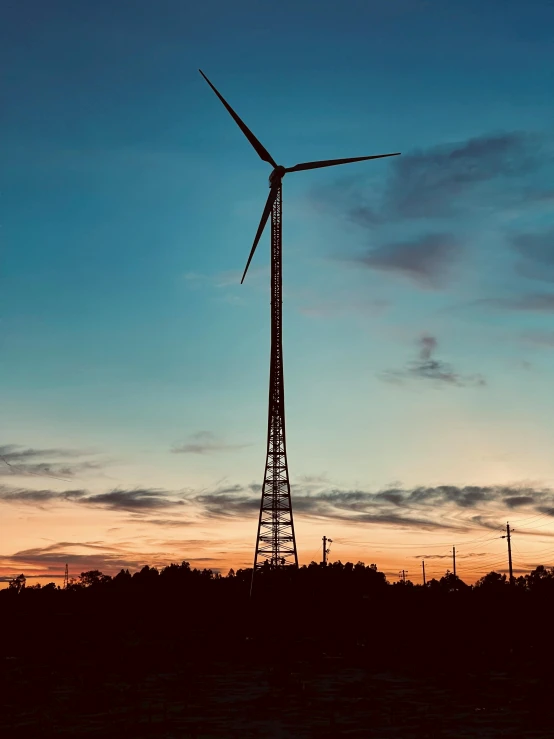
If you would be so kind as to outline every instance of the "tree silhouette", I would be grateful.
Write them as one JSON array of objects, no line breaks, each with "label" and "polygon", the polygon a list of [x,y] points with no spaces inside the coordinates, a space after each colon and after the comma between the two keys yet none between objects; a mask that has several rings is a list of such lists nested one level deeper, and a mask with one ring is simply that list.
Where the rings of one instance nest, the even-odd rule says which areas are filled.
[{"label": "tree silhouette", "polygon": [[465,583],[456,575],[448,570],[447,570],[444,576],[440,579],[439,584],[442,589],[448,592],[457,592],[462,590],[466,590],[469,586]]},{"label": "tree silhouette", "polygon": [[479,579],[475,584],[474,588],[479,588],[485,591],[489,591],[496,592],[504,588],[509,584],[506,575],[492,571]]},{"label": "tree silhouette", "polygon": [[20,575],[16,577],[9,582],[9,590],[18,594],[24,590],[26,586],[26,578],[24,574],[20,574]]},{"label": "tree silhouette", "polygon": [[98,570],[90,570],[92,571],[82,572],[79,577],[79,582],[78,584],[82,587],[89,587],[94,586],[103,585],[111,581],[111,576],[105,575]]},{"label": "tree silhouette", "polygon": [[527,575],[525,577],[527,588],[532,591],[549,592],[554,589],[554,568],[547,569],[544,565],[540,565]]}]

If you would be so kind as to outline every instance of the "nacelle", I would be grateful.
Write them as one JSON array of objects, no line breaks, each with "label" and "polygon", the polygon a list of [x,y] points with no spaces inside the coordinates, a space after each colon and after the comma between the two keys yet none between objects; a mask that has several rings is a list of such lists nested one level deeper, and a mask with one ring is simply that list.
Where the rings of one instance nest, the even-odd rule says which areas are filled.
[{"label": "nacelle", "polygon": [[282,166],[277,166],[271,173],[269,177],[269,184],[270,188],[279,185],[282,179],[285,174],[285,168]]}]

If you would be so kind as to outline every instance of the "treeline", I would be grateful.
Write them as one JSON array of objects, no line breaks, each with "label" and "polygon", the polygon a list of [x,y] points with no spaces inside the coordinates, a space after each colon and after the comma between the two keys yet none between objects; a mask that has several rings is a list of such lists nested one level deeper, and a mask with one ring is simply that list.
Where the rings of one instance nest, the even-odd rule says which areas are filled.
[{"label": "treeline", "polygon": [[550,638],[550,615],[554,606],[554,570],[541,566],[509,583],[505,575],[491,572],[471,587],[449,572],[424,586],[401,581],[390,583],[376,565],[334,562],[325,567],[315,563],[298,568],[264,569],[256,573],[251,596],[252,569],[242,569],[223,576],[208,569],[195,569],[186,562],[159,569],[146,566],[133,574],[125,569],[112,577],[95,570],[84,572],[65,589],[54,584],[28,586],[22,574],[0,593],[0,625],[4,638],[0,649],[4,655],[51,661],[100,658],[139,672],[145,668],[164,670],[175,664],[223,659],[270,661],[319,658],[323,655],[346,655],[378,669],[400,664],[432,669],[444,664],[503,664],[506,660],[543,659],[546,670],[554,659],[554,643]]},{"label": "treeline", "polygon": [[[264,593],[275,586],[304,587],[320,586],[333,590],[337,588],[364,595],[391,588],[445,593],[477,591],[489,593],[502,593],[510,586],[516,591],[554,593],[554,569],[540,565],[528,574],[514,577],[511,584],[506,574],[491,571],[473,585],[469,585],[448,570],[442,578],[429,580],[425,586],[414,583],[408,579],[389,582],[375,564],[354,563],[337,561],[323,566],[314,562],[300,567],[275,570],[268,566],[257,571],[255,579],[255,593]],[[191,568],[190,563],[184,560],[181,564],[171,564],[159,570],[147,565],[132,575],[128,569],[123,569],[115,576],[107,575],[98,570],[83,571],[77,578],[71,578],[66,586],[57,585],[53,582],[28,586],[26,576],[21,574],[10,581],[8,588],[0,592],[0,599],[24,594],[33,597],[37,592],[44,595],[62,591],[75,594],[89,588],[95,594],[121,591],[131,588],[135,590],[159,592],[182,588],[205,591],[207,587],[222,594],[233,592],[250,595],[252,588],[252,569],[230,570],[226,576],[212,570]]]}]

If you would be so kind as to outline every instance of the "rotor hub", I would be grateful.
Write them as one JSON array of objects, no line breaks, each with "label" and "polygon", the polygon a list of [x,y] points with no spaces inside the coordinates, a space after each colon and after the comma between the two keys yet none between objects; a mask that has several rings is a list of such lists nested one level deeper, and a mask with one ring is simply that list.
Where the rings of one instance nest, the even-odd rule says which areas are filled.
[{"label": "rotor hub", "polygon": [[272,171],[269,177],[269,184],[270,188],[279,185],[286,172],[285,167],[279,165]]}]

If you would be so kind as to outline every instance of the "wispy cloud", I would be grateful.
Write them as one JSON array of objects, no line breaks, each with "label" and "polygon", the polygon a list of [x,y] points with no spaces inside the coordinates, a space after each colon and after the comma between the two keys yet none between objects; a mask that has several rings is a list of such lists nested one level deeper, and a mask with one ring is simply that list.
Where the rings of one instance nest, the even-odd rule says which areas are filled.
[{"label": "wispy cloud", "polygon": [[[192,520],[187,520],[179,518],[141,518],[141,523],[167,528],[171,528],[173,527],[177,528],[186,527],[191,525],[196,522]],[[136,519],[133,519],[133,522],[136,522]]]},{"label": "wispy cloud", "polygon": [[[554,490],[529,484],[486,486],[479,485],[465,486],[448,485],[408,487],[394,485],[377,491],[336,487],[324,476],[316,475],[302,478],[292,485],[293,509],[297,517],[330,520],[351,524],[377,524],[410,530],[456,530],[462,532],[477,528],[496,530],[505,519],[506,510],[525,511],[525,515],[548,515],[554,519]],[[0,503],[41,507],[65,505],[96,507],[109,511],[131,513],[130,523],[169,529],[208,523],[212,521],[255,520],[259,511],[260,485],[227,484],[205,491],[171,491],[153,488],[120,489],[94,495],[86,491],[69,491],[30,490],[1,487]],[[86,542],[88,549],[107,549],[102,542]],[[549,536],[542,526],[538,534]],[[156,542],[142,539],[143,546]],[[50,554],[55,550],[41,549]]]},{"label": "wispy cloud", "polygon": [[260,504],[259,497],[252,495],[250,491],[243,490],[241,486],[237,486],[233,491],[227,490],[204,494],[195,497],[194,502],[200,506],[203,514],[211,518],[226,518],[240,516],[248,516],[254,512],[259,510]]},{"label": "wispy cloud", "polygon": [[420,286],[427,288],[442,288],[448,280],[450,268],[459,258],[462,251],[461,245],[453,235],[448,233],[431,233],[407,241],[387,243],[376,248],[369,249],[362,255],[356,257],[355,261],[371,269],[402,275],[408,278]]},{"label": "wispy cloud", "polygon": [[15,444],[5,444],[0,446],[0,454],[10,461],[15,463],[37,458],[52,457],[78,457],[83,455],[81,451],[62,449],[40,449],[28,448]]},{"label": "wispy cloud", "polygon": [[0,485],[0,501],[5,503],[22,504],[27,504],[39,507],[58,502],[74,502],[80,500],[86,495],[86,491],[82,490],[68,490],[60,492],[47,489],[41,489],[37,490],[33,489],[12,487],[3,485]]},{"label": "wispy cloud", "polygon": [[424,335],[418,340],[419,354],[417,359],[409,362],[403,370],[388,370],[381,374],[381,378],[388,382],[401,383],[410,379],[422,379],[431,381],[438,385],[451,385],[460,387],[475,386],[483,386],[487,383],[481,374],[465,375],[459,373],[448,363],[433,357],[438,345],[438,341],[434,336]]},{"label": "wispy cloud", "polygon": [[528,293],[512,297],[484,298],[474,302],[473,305],[482,305],[501,310],[529,312],[550,313],[554,312],[554,293]]},{"label": "wispy cloud", "polygon": [[34,489],[1,485],[0,490],[0,502],[6,504],[35,506],[40,508],[51,507],[57,504],[72,503],[89,507],[96,507],[114,511],[121,511],[135,513],[146,513],[184,506],[184,493],[153,488],[113,489],[103,493],[95,494],[85,490],[73,490],[57,491],[49,489]]},{"label": "wispy cloud", "polygon": [[[424,554],[414,555],[414,559],[437,560],[441,560],[445,559],[450,560],[452,559],[452,555],[450,552],[446,554]],[[456,560],[470,559],[484,557],[489,557],[490,559],[491,553],[489,552],[470,552],[465,554],[457,553],[456,556]]]},{"label": "wispy cloud", "polygon": [[105,572],[114,571],[124,568],[138,569],[144,563],[144,556],[130,551],[124,546],[115,546],[105,542],[58,542],[42,547],[34,547],[18,551],[10,555],[0,554],[0,567],[5,570],[20,571],[24,570],[28,577],[52,579],[62,578],[66,562],[70,567],[71,575],[75,576],[85,570],[98,569]]},{"label": "wispy cloud", "polygon": [[479,186],[492,180],[517,178],[536,170],[540,164],[539,153],[542,141],[536,136],[521,132],[509,132],[478,137],[454,144],[434,147],[400,157],[394,162],[385,197],[385,210],[392,216],[410,218],[451,216],[464,201],[464,196],[475,192]]},{"label": "wispy cloud", "polygon": [[532,504],[535,502],[535,498],[531,495],[516,495],[512,496],[504,497],[504,503],[510,508],[518,508],[522,506],[527,506]]},{"label": "wispy cloud", "polygon": [[518,273],[522,276],[531,279],[549,282],[554,282],[554,228],[537,232],[525,232],[511,236],[511,244],[522,259],[517,266]]},{"label": "wispy cloud", "polygon": [[[296,517],[366,527],[373,524],[407,531],[456,532],[461,535],[480,529],[497,537],[506,519],[506,510],[512,510],[524,518],[544,516],[544,520],[554,522],[554,490],[529,483],[491,486],[474,485],[468,486],[445,485],[406,487],[399,484],[374,491],[361,488],[341,488],[333,485],[324,474],[303,477],[292,486],[293,509]],[[141,536],[140,542],[62,541],[0,555],[0,570],[14,574],[24,571],[28,576],[54,579],[63,572],[64,565],[69,562],[71,575],[91,568],[113,573],[122,568],[138,569],[146,563],[162,566],[177,557],[179,561],[184,558],[198,564],[225,561],[231,551],[242,551],[243,547],[233,540],[194,539],[147,537]],[[67,505],[96,505],[112,511],[125,511],[131,514],[131,523],[171,529],[196,523],[208,526],[216,521],[219,528],[242,520],[254,523],[259,512],[260,489],[258,484],[246,485],[235,484],[217,487],[208,491],[186,493],[144,488],[93,495],[81,491],[76,495],[70,491],[55,494],[48,491],[28,491],[47,493],[48,503],[63,502]],[[536,519],[518,529],[519,533],[532,537],[553,537],[554,533]],[[44,495],[36,501],[29,495],[23,497],[27,504],[44,505]],[[178,515],[180,509],[192,514],[183,520]],[[164,511],[161,516],[151,516],[156,507]],[[146,550],[165,554],[144,554]],[[195,556],[203,549],[202,557]]]},{"label": "wispy cloud", "polygon": [[80,503],[90,506],[96,506],[112,510],[133,512],[154,511],[184,505],[184,501],[177,499],[168,491],[152,488],[138,488],[130,490],[118,489],[95,495],[89,495],[81,499]]},{"label": "wispy cloud", "polygon": [[[203,566],[207,563],[219,563],[222,557],[209,556],[213,554],[228,555],[228,552],[213,552],[213,542],[205,539],[193,539],[185,540],[181,539],[167,541],[156,539],[142,540],[137,547],[136,541],[114,543],[102,541],[61,541],[17,551],[11,554],[0,553],[0,570],[12,574],[4,575],[1,581],[6,581],[23,571],[27,577],[50,580],[61,579],[68,563],[70,577],[77,577],[82,571],[95,570],[113,574],[122,569],[139,570],[146,564],[161,568],[175,561],[179,562],[185,559],[194,565]],[[147,553],[139,550],[143,546],[164,554]],[[218,541],[216,547],[221,547],[225,542]],[[199,550],[210,550],[204,552],[198,557]]]},{"label": "wispy cloud", "polygon": [[57,458],[78,460],[87,454],[83,451],[63,449],[42,449],[28,448],[15,444],[0,445],[0,476],[32,476],[62,478],[71,478],[89,471],[101,469],[102,465],[94,461],[84,460],[72,462],[56,461]]},{"label": "wispy cloud", "polygon": [[330,187],[319,189],[313,199],[325,207],[338,207],[348,219],[364,227],[372,229],[381,224],[393,221],[427,218],[450,218],[469,211],[502,206],[512,207],[519,203],[548,203],[552,196],[552,191],[531,186],[528,178],[542,167],[541,152],[545,145],[545,139],[539,135],[516,131],[484,135],[466,140],[405,153],[388,164],[389,177],[383,188],[373,189],[368,178],[345,177]]},{"label": "wispy cloud", "polygon": [[531,259],[546,265],[554,265],[554,229],[552,228],[538,232],[527,232],[514,235],[511,240],[514,247],[521,255],[527,259]]},{"label": "wispy cloud", "polygon": [[334,317],[351,313],[355,313],[365,316],[380,316],[390,305],[390,301],[382,299],[362,299],[356,300],[351,298],[338,299],[320,298],[309,302],[304,300],[299,306],[298,310],[303,315],[315,318],[323,318]]},{"label": "wispy cloud", "polygon": [[177,446],[172,449],[172,453],[187,454],[197,454],[201,455],[224,451],[230,451],[242,449],[251,445],[249,444],[239,444],[227,443],[219,439],[212,433],[208,431],[200,431],[190,436],[190,441],[180,446]]},{"label": "wispy cloud", "polygon": [[397,503],[393,503],[380,493],[371,493],[361,490],[332,490],[314,494],[295,496],[295,510],[301,515],[318,518],[331,519],[348,523],[369,524],[373,523],[407,529],[418,528],[429,531],[445,529],[452,530],[465,530],[464,526],[454,522],[436,519],[431,516],[419,515],[415,510],[409,511],[406,505],[404,511],[400,510],[401,506]]},{"label": "wispy cloud", "polygon": [[[554,491],[549,488],[534,487],[530,485],[467,486],[445,485],[407,488],[394,486],[374,492],[361,489],[343,489],[332,487],[325,478],[319,483],[315,481],[307,484],[303,482],[293,485],[292,496],[294,513],[297,517],[331,520],[351,524],[376,524],[409,530],[424,530],[429,531],[448,530],[464,532],[480,528],[497,532],[505,519],[506,509],[526,510],[526,515],[546,513],[554,517]],[[191,497],[191,503],[199,509],[199,515],[221,520],[238,519],[254,519],[259,509],[259,492],[255,493],[247,486],[236,486]],[[528,533],[534,536],[551,535],[542,527],[536,532],[530,527]]]},{"label": "wispy cloud", "polygon": [[521,340],[525,343],[536,347],[549,348],[554,348],[554,331],[526,331],[521,336]]},{"label": "wispy cloud", "polygon": [[[294,510],[296,515],[345,521],[352,523],[379,523],[404,527],[422,527],[429,530],[459,527],[450,523],[405,515],[392,508],[390,503],[377,495],[361,491],[327,490],[309,493],[296,489],[294,495]],[[255,496],[245,489],[240,488],[233,494],[226,492],[216,492],[195,497],[194,501],[209,518],[227,519],[232,518],[250,518],[259,511],[259,496]]]}]

